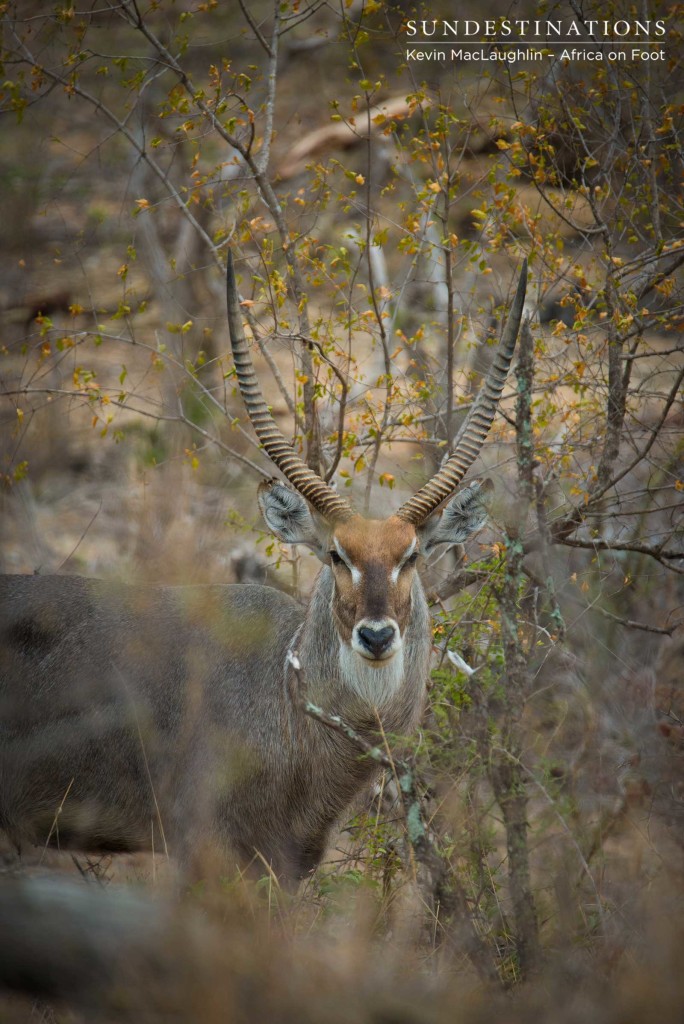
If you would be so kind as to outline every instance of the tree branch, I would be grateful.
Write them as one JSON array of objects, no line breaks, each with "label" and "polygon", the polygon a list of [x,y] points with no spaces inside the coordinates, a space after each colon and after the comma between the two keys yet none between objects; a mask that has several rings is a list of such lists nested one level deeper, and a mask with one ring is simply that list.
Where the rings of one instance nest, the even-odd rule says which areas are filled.
[{"label": "tree branch", "polygon": [[482,980],[500,986],[501,982],[489,949],[477,932],[470,914],[465,893],[447,861],[438,851],[430,838],[425,818],[419,784],[414,768],[405,760],[393,758],[379,746],[370,742],[339,715],[330,713],[310,701],[307,697],[304,671],[297,653],[291,650],[287,658],[296,678],[296,699],[304,713],[324,726],[342,736],[379,766],[391,772],[397,782],[402,802],[408,839],[417,863],[423,867],[430,881],[430,902],[434,904],[434,912],[445,929],[452,945],[461,946]]}]

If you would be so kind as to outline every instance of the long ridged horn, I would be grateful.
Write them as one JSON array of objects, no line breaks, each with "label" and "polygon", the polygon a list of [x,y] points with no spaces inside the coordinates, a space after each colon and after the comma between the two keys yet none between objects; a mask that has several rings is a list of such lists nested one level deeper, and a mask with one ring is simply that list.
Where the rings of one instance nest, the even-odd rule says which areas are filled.
[{"label": "long ridged horn", "polygon": [[527,260],[524,260],[515,297],[498,350],[486,379],[480,390],[472,407],[455,440],[455,450],[445,463],[427,483],[397,511],[396,516],[414,525],[419,525],[447,498],[452,494],[480,452],[493,421],[513,356],[522,317],[527,281]]},{"label": "long ridged horn", "polygon": [[307,466],[285,439],[275,423],[259,386],[244,331],[233,265],[232,254],[229,249],[227,259],[227,301],[229,332],[237,378],[241,394],[251,422],[262,446],[273,463],[302,496],[328,521],[337,521],[349,518],[355,513],[351,505]]}]

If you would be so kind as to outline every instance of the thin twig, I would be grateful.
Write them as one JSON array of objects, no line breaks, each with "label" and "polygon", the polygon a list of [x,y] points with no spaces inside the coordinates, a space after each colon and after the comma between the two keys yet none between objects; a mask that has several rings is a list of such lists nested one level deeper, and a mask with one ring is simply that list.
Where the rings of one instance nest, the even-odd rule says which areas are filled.
[{"label": "thin twig", "polygon": [[268,42],[256,23],[245,4],[244,0],[238,0],[242,13],[259,42],[269,57],[273,56],[271,48]]}]

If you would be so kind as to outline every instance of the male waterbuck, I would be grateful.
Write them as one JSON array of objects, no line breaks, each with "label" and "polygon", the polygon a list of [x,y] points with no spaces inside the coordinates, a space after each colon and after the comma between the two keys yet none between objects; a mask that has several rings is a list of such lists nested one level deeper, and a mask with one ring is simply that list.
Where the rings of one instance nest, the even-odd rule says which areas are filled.
[{"label": "male waterbuck", "polygon": [[269,529],[283,542],[308,545],[323,563],[306,609],[278,590],[255,585],[171,587],[128,586],[69,576],[5,576],[0,584],[0,825],[16,846],[47,840],[84,849],[166,849],[187,867],[196,857],[218,852],[225,867],[254,862],[292,883],[320,862],[331,826],[375,771],[348,740],[301,713],[290,654],[297,651],[309,697],[365,734],[381,726],[387,734],[407,735],[417,724],[423,711],[431,643],[430,615],[416,567],[417,558],[437,545],[461,543],[485,521],[489,485],[476,482],[451,497],[482,446],[494,416],[512,358],[522,314],[526,280],[525,266],[497,355],[450,456],[433,478],[386,520],[364,519],[345,499],[306,466],[276,427],[257,383],[243,326],[231,258],[228,262],[228,322],[239,388],[260,443],[290,486],[274,480],[261,486],[258,501]]}]

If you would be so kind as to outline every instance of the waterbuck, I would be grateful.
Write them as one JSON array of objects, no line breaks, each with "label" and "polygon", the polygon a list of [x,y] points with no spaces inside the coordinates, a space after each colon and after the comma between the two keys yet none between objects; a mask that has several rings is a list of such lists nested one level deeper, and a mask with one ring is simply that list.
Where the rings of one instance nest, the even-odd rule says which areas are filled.
[{"label": "waterbuck", "polygon": [[430,481],[386,520],[366,519],[300,459],[278,429],[260,392],[244,332],[232,262],[229,256],[227,282],[230,338],[240,391],[261,446],[289,484],[273,480],[261,486],[258,499],[267,526],[283,543],[308,545],[323,563],[306,609],[276,589],[254,585],[170,587],[129,586],[69,576],[4,576],[0,586],[0,825],[16,846],[50,840],[84,849],[166,849],[191,871],[193,859],[219,853],[224,868],[255,861],[291,883],[319,864],[332,826],[375,769],[345,738],[304,715],[295,697],[291,652],[297,651],[310,699],[367,734],[381,726],[387,734],[408,735],[423,712],[431,644],[430,617],[415,561],[436,545],[462,543],[486,518],[489,484],[473,482],[453,498],[453,492],[476,457],[490,428],[511,362],[522,315],[527,273],[524,267],[497,355],[448,459]]}]

